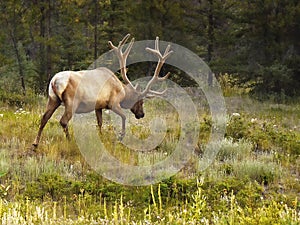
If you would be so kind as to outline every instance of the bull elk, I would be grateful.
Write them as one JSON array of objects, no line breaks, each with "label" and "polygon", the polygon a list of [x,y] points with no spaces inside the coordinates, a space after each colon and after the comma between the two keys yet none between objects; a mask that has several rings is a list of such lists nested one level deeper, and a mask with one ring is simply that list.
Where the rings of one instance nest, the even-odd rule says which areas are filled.
[{"label": "bull elk", "polygon": [[163,77],[159,77],[160,70],[165,62],[172,52],[169,44],[162,55],[159,49],[159,38],[157,37],[155,41],[155,49],[146,48],[147,51],[154,54],[158,57],[158,62],[153,76],[146,86],[144,90],[140,91],[137,86],[133,86],[126,74],[126,61],[134,42],[134,37],[130,42],[124,52],[123,47],[131,35],[128,34],[120,41],[117,47],[110,40],[108,43],[110,47],[117,56],[119,61],[121,75],[125,83],[122,83],[112,71],[104,67],[100,67],[92,70],[76,71],[66,71],[60,72],[54,75],[49,84],[48,101],[46,106],[46,110],[41,119],[39,130],[33,145],[33,150],[38,146],[43,129],[50,118],[55,111],[60,105],[64,105],[65,109],[60,121],[67,138],[70,139],[68,128],[68,124],[74,113],[86,113],[95,110],[98,125],[101,132],[102,120],[102,109],[110,109],[122,118],[122,124],[121,139],[125,134],[125,122],[126,118],[122,109],[130,109],[137,119],[144,118],[143,103],[143,99],[161,95],[166,91],[160,92],[151,90],[151,86],[158,81],[168,79],[169,73]]}]

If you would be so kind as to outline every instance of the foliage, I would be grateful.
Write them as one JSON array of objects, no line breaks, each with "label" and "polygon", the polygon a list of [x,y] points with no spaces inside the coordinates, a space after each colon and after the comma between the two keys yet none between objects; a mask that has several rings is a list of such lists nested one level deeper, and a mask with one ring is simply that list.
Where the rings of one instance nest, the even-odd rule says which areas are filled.
[{"label": "foliage", "polygon": [[[4,102],[5,107],[1,108],[0,127],[0,221],[4,224],[162,224],[298,224],[300,220],[300,205],[297,197],[300,190],[299,179],[299,131],[293,120],[299,119],[295,113],[299,108],[299,104],[287,105],[275,105],[271,102],[265,103],[252,101],[249,107],[252,111],[229,105],[229,111],[226,138],[215,145],[220,147],[220,151],[212,165],[206,171],[197,171],[197,157],[176,175],[155,185],[142,187],[124,186],[108,181],[92,170],[84,161],[75,143],[66,141],[55,115],[48,124],[38,151],[33,156],[27,149],[34,137],[35,132],[26,132],[37,129],[40,115],[45,105],[31,99],[28,104],[23,104],[23,108],[15,108]],[[109,125],[105,124],[103,131],[106,136],[107,145],[111,147],[116,157],[123,157],[125,161],[138,157],[120,145],[113,149],[110,143],[115,136]],[[168,130],[164,143],[159,146],[156,157],[165,157],[164,152],[170,154],[179,132],[174,124]],[[212,124],[210,116],[200,110],[201,119],[199,145],[205,152],[205,144],[209,139]],[[163,114],[173,115],[163,103],[155,101],[146,106],[147,112],[154,112],[156,107],[164,107]],[[147,156],[138,158],[152,164],[156,159]],[[134,126],[130,129],[138,129],[141,135],[147,135],[148,129],[139,129]],[[242,103],[246,103],[245,96]]]},{"label": "foliage", "polygon": [[[138,40],[153,39],[158,35],[163,40],[168,41],[185,46],[203,58],[216,74],[232,74],[239,84],[243,86],[247,81],[251,83],[250,91],[261,98],[267,93],[281,97],[299,95],[299,47],[298,42],[299,30],[299,1],[294,0],[290,1],[234,1],[230,0],[168,1],[164,0],[152,1],[95,1],[63,0],[55,1],[48,0],[44,1],[4,1],[0,3],[1,17],[1,28],[0,39],[2,44],[0,48],[0,66],[1,78],[0,89],[2,93],[8,90],[6,84],[12,84],[17,94],[33,90],[39,93],[45,93],[50,78],[57,72],[63,70],[78,70],[87,69],[91,63],[103,53],[109,50],[107,44],[107,40],[117,41],[126,33],[131,33]],[[175,75],[172,79],[182,85],[188,85],[192,84],[182,72],[171,68]],[[148,63],[138,66],[132,66],[134,74],[149,74],[152,69],[152,64]]]},{"label": "foliage", "polygon": [[254,143],[256,150],[268,151],[272,151],[272,149],[276,148],[276,151],[280,154],[290,154],[295,156],[299,156],[299,136],[292,129],[288,129],[277,125],[278,121],[262,120],[255,118],[240,116],[234,116],[234,115],[230,118],[226,134],[228,137],[232,137],[236,141],[242,138],[246,139]]},{"label": "foliage", "polygon": [[[110,206],[103,199],[97,206],[92,203],[96,199],[90,199],[89,194],[81,194],[74,201],[78,214],[76,217],[68,214],[68,207],[66,201],[58,202],[48,202],[41,205],[36,201],[28,200],[22,200],[18,203],[13,202],[6,204],[1,198],[0,205],[0,217],[3,224],[88,224],[92,223],[99,224],[106,224],[110,223],[119,224],[181,224],[187,223],[192,224],[272,224],[298,224],[300,220],[299,212],[297,208],[298,203],[296,198],[291,206],[271,200],[255,208],[250,204],[244,208],[238,202],[239,196],[232,193],[234,192],[225,192],[219,197],[219,201],[224,204],[224,208],[214,209],[211,205],[207,194],[203,188],[203,179],[202,183],[198,183],[195,191],[190,193],[190,198],[180,204],[172,206],[166,205],[165,201],[161,199],[160,185],[155,193],[151,185],[151,193],[153,202],[145,205],[145,209],[143,214],[141,214],[141,218],[136,217],[134,211],[129,210],[132,207],[130,202],[124,200],[122,196],[118,199]],[[87,205],[91,209],[91,206],[96,207],[97,211],[92,211],[86,210]]]}]

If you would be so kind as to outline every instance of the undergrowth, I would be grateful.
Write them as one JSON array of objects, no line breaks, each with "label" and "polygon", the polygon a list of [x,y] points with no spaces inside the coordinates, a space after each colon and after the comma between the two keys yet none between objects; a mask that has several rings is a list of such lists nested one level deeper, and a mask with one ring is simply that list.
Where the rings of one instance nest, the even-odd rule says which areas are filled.
[{"label": "undergrowth", "polygon": [[[199,110],[200,124],[199,140],[195,149],[195,157],[178,174],[155,185],[137,187],[120,185],[107,180],[95,172],[85,160],[74,140],[67,142],[58,121],[62,112],[62,108],[51,118],[44,131],[40,145],[36,153],[32,154],[30,146],[36,134],[43,109],[45,100],[33,107],[31,103],[14,106],[6,104],[0,108],[0,217],[2,224],[300,224],[300,205],[298,200],[300,191],[300,148],[299,105],[280,105],[271,103],[251,102],[250,107],[241,107],[229,106],[227,122],[227,129],[224,140],[213,144],[221,149],[209,168],[203,171],[199,170],[199,160],[206,149],[206,144],[209,139],[212,124],[210,116],[205,110]],[[167,120],[166,134],[161,144],[151,153],[139,153],[120,145],[116,137],[116,130],[110,123],[110,114],[105,114],[103,131],[99,136],[111,154],[128,164],[138,165],[150,165],[162,160],[171,155],[180,134],[178,124],[178,115],[160,102],[147,102],[145,108],[147,118],[140,123],[132,123],[127,129],[141,138],[148,138],[147,116],[156,112],[155,106],[164,107],[160,114]],[[95,126],[96,122],[85,126]]]}]

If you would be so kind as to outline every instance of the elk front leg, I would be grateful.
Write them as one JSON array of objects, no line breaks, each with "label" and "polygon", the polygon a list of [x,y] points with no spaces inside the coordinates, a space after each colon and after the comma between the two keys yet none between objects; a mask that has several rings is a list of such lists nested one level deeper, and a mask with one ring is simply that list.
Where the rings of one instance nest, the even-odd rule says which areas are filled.
[{"label": "elk front leg", "polygon": [[33,145],[33,151],[38,146],[42,132],[44,128],[48,121],[51,117],[55,111],[60,105],[61,104],[59,100],[57,99],[55,99],[49,98],[47,103],[46,110],[42,117],[40,124],[39,130],[34,142],[32,145]]},{"label": "elk front leg", "polygon": [[96,113],[97,121],[100,133],[101,133],[102,121],[102,109],[96,109],[95,112]]},{"label": "elk front leg", "polygon": [[121,109],[120,104],[116,105],[112,107],[112,111],[119,115],[122,119],[122,130],[120,136],[120,140],[122,140],[124,138],[125,134],[125,125],[126,117],[122,110],[122,107]]}]

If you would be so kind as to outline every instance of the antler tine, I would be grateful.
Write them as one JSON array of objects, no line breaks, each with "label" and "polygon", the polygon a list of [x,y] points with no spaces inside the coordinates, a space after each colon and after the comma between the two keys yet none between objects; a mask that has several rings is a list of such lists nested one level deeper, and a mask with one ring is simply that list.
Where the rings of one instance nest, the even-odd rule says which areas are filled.
[{"label": "antler tine", "polygon": [[146,51],[150,52],[158,56],[160,60],[162,58],[161,53],[160,55],[160,51],[159,53],[156,49],[152,49],[148,47],[146,47]]},{"label": "antler tine", "polygon": [[127,48],[124,53],[124,56],[126,59],[128,55],[131,50],[132,47],[134,43],[134,40],[136,39],[132,38]]},{"label": "antler tine", "polygon": [[160,54],[159,45],[159,38],[157,35],[155,42],[155,50],[157,50]]},{"label": "antler tine", "polygon": [[111,49],[113,49],[117,48],[116,45],[115,47],[111,41],[108,41],[108,43]]},{"label": "antler tine", "polygon": [[125,44],[129,38],[131,34],[127,34],[119,43],[117,48],[110,40],[108,43],[110,46],[116,53],[119,60],[119,61],[121,72],[122,77],[126,84],[128,84],[132,87],[133,87],[132,83],[131,83],[126,74],[127,70],[126,69],[126,61],[130,51],[132,47],[134,42],[134,38],[132,38],[132,39],[128,45],[128,46],[124,52],[122,52],[122,49]]},{"label": "antler tine", "polygon": [[160,96],[166,93],[167,89],[165,89],[165,90],[160,92],[158,91],[149,90],[149,91],[146,96],[148,97],[149,96]]},{"label": "antler tine", "polygon": [[163,62],[168,58],[171,53],[173,53],[173,51],[170,51],[170,47],[172,46],[168,45],[164,53],[164,55],[161,54],[159,50],[155,49],[152,49],[148,47],[146,49],[147,51],[152,53],[158,56],[159,60],[163,61]]},{"label": "antler tine", "polygon": [[172,46],[168,45],[164,53],[163,57],[164,59],[168,58],[171,53],[173,53],[173,51],[170,51],[170,47]]},{"label": "antler tine", "polygon": [[164,52],[164,54],[162,55],[159,49],[159,39],[160,38],[156,37],[155,44],[155,49],[152,49],[147,47],[146,50],[154,54],[158,57],[158,62],[153,76],[146,86],[145,90],[142,92],[142,96],[149,97],[149,95],[161,95],[166,92],[157,92],[150,90],[151,86],[158,81],[166,80],[170,74],[171,73],[168,73],[164,76],[163,77],[159,77],[159,74],[162,67],[165,61],[170,55],[174,51],[170,51],[170,45],[168,45]]},{"label": "antler tine", "polygon": [[130,34],[127,34],[119,43],[118,48],[122,48],[125,43],[126,43],[130,36]]},{"label": "antler tine", "polygon": [[[165,90],[160,92],[161,91],[154,91],[150,89],[150,87],[154,82],[155,84],[154,80],[152,84],[150,84],[149,88],[146,87],[145,92],[148,89],[148,90],[145,94],[145,96],[146,98],[150,98],[164,95],[167,90],[166,88]],[[168,72],[165,76],[161,77],[157,77],[157,79],[155,80],[159,81],[163,81],[167,79],[168,79],[168,78],[170,74],[170,72]],[[153,79],[152,77],[151,81]],[[149,81],[148,85],[150,83]]]},{"label": "antler tine", "polygon": [[171,73],[169,71],[165,76],[161,77],[158,77],[158,80],[161,81],[168,79],[168,78]]}]

